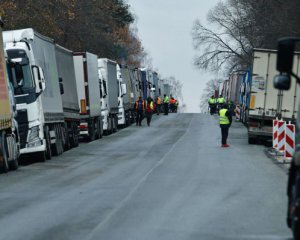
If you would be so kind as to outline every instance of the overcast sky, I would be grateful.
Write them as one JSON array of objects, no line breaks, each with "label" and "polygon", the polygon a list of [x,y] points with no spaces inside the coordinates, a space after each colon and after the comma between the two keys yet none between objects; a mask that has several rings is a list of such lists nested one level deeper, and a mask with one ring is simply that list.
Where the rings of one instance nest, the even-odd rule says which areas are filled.
[{"label": "overcast sky", "polygon": [[217,77],[209,73],[205,73],[198,70],[193,66],[193,59],[196,53],[193,49],[191,33],[193,24],[196,19],[200,19],[202,23],[206,23],[206,14],[220,1],[218,0],[153,0],[128,0],[128,3],[131,7],[132,12],[137,16],[137,20],[138,34],[144,47],[151,57],[153,66],[164,77],[174,76],[175,78],[183,83],[183,97],[186,104],[188,112],[200,112],[199,106],[201,94],[206,82],[211,79]]}]

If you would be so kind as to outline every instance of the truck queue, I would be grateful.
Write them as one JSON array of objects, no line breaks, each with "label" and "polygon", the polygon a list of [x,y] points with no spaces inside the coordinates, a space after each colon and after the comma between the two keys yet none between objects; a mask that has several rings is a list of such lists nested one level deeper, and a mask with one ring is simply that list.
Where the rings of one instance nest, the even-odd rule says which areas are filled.
[{"label": "truck queue", "polygon": [[101,58],[91,52],[78,52],[70,50],[56,44],[54,40],[40,34],[32,29],[15,30],[0,32],[0,103],[1,107],[0,114],[0,172],[17,169],[19,156],[26,156],[37,161],[44,161],[60,154],[67,150],[79,146],[79,140],[84,138],[90,141],[101,138],[133,123],[136,117],[135,102],[139,97],[144,101],[148,98],[156,99],[165,95],[170,96],[172,92],[172,86],[159,77],[157,73],[149,69],[133,68],[128,67],[106,58]]}]

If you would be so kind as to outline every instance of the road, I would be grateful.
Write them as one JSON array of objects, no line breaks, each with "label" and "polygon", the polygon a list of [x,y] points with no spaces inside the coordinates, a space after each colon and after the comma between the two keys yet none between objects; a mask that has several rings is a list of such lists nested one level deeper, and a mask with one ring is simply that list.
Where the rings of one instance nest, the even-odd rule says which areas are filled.
[{"label": "road", "polygon": [[285,240],[292,239],[291,234],[285,223],[287,174],[285,170],[277,165],[264,154],[264,146],[247,144],[246,129],[239,123],[234,123],[229,132],[229,148],[220,148],[220,131],[216,116],[197,114],[171,114],[155,118],[151,127],[144,126],[138,127],[134,125],[102,139],[89,143],[81,144],[79,148],[71,150],[49,161],[21,167],[18,171],[0,175],[0,239],[11,240],[58,240],[62,239],[85,240],[224,240],[276,239]]}]

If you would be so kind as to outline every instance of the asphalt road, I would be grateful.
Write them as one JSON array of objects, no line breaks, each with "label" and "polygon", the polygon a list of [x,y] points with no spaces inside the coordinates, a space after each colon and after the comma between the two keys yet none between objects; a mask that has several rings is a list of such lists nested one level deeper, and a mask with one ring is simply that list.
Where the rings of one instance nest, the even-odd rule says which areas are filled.
[{"label": "asphalt road", "polygon": [[18,171],[0,175],[0,239],[11,240],[116,240],[233,240],[250,240],[254,239],[285,240],[292,239],[291,234],[285,223],[287,173],[264,154],[264,146],[247,144],[246,129],[239,123],[234,123],[229,132],[229,149],[220,148],[220,132],[216,116],[196,114],[170,114],[156,118],[151,127],[144,126],[138,127],[134,125],[95,142],[82,144],[78,148],[67,152],[45,163],[37,163],[22,167]]}]

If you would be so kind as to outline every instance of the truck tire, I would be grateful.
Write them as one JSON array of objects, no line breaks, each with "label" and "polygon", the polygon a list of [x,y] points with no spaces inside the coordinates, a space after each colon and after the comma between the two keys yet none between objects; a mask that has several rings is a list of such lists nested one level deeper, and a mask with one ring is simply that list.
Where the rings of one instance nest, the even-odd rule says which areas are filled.
[{"label": "truck tire", "polygon": [[0,135],[0,157],[2,157],[2,160],[0,164],[0,173],[7,173],[9,169],[8,159],[8,155],[7,146],[6,137],[4,132],[1,132]]},{"label": "truck tire", "polygon": [[94,120],[91,120],[89,124],[88,133],[89,131],[89,141],[94,141],[96,137],[95,127],[95,123]]},{"label": "truck tire", "polygon": [[44,133],[45,137],[44,135],[46,142],[46,159],[50,160],[52,158],[51,143],[50,138],[49,127],[47,126],[46,125],[44,129]]},{"label": "truck tire", "polygon": [[113,122],[113,132],[117,132],[118,130],[118,116],[116,115],[112,118]]},{"label": "truck tire", "polygon": [[77,123],[73,123],[72,125],[72,129],[73,135],[71,146],[74,147],[78,147],[79,145],[79,133]]}]

